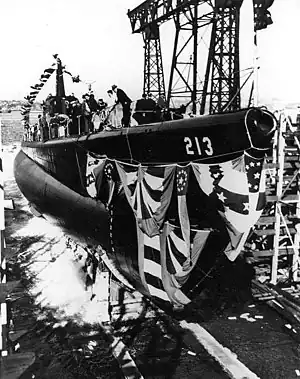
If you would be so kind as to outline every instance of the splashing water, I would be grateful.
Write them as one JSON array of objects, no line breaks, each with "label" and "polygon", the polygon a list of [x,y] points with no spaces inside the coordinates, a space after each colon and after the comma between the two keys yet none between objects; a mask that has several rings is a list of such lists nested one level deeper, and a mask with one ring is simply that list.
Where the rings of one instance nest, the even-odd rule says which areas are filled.
[{"label": "splashing water", "polygon": [[107,316],[104,312],[107,289],[105,290],[106,275],[98,273],[95,284],[86,288],[86,274],[84,271],[84,267],[87,256],[87,252],[79,246],[75,255],[72,249],[66,247],[67,239],[58,228],[51,226],[45,220],[33,218],[28,222],[26,226],[19,230],[13,237],[41,236],[39,241],[31,245],[29,249],[22,252],[22,255],[30,254],[31,258],[27,266],[29,277],[34,278],[34,285],[31,290],[31,294],[35,296],[37,304],[41,306],[53,309],[55,316],[60,318],[63,323],[66,318],[71,317],[79,323],[88,323],[93,324],[102,321],[106,321]]},{"label": "splashing water", "polygon": [[[86,288],[86,274],[84,268],[88,253],[78,245],[76,253],[67,247],[67,238],[58,227],[52,225],[42,218],[31,218],[29,208],[25,199],[18,197],[16,206],[16,210],[24,211],[28,216],[28,220],[20,225],[16,224],[10,237],[11,240],[20,241],[33,241],[19,253],[19,259],[28,276],[33,282],[29,292],[35,297],[37,305],[53,310],[53,315],[63,324],[68,317],[81,324],[86,323],[93,324],[108,320],[107,302],[108,292],[108,273],[97,273],[96,280],[94,284]],[[6,186],[5,190],[8,195],[16,191],[16,185],[13,179],[13,159],[18,149],[9,148],[4,150],[4,167]]]}]

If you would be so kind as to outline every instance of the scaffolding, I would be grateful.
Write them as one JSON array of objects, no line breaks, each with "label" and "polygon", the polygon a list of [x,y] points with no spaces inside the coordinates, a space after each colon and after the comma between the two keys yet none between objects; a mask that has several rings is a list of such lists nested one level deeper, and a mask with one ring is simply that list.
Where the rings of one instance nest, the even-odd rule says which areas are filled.
[{"label": "scaffolding", "polygon": [[258,261],[268,263],[270,268],[268,273],[270,283],[274,285],[278,283],[292,283],[299,282],[299,258],[300,236],[300,193],[299,189],[300,181],[300,133],[296,125],[293,125],[289,117],[284,110],[279,113],[277,129],[274,137],[272,154],[267,157],[266,170],[267,168],[267,204],[264,212],[253,230],[252,236],[245,247],[250,249],[253,255]]}]

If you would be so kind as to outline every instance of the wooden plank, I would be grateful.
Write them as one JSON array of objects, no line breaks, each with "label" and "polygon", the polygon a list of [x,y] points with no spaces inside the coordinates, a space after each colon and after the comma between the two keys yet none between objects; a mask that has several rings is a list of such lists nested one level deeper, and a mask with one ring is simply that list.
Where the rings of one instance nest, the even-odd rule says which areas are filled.
[{"label": "wooden plank", "polygon": [[263,166],[264,169],[270,169],[279,168],[279,164],[277,163],[265,163]]},{"label": "wooden plank", "polygon": [[[272,257],[274,254],[274,249],[270,249],[266,250],[260,250],[252,251],[252,253],[253,257],[257,258],[268,257]],[[278,251],[279,256],[287,255],[291,255],[294,254],[294,249],[292,248],[279,248],[279,253]]]},{"label": "wooden plank", "polygon": [[16,379],[20,377],[26,370],[28,368],[34,363],[35,359],[35,354],[32,352],[27,352],[25,353],[19,353],[0,358],[0,378],[7,379]]},{"label": "wooden plank", "polygon": [[292,175],[288,175],[284,174],[283,179],[285,181],[291,181],[293,178],[296,182],[296,179],[299,173],[298,174],[298,170],[297,169],[296,173],[295,173]]},{"label": "wooden plank", "polygon": [[[275,216],[261,216],[257,222],[256,225],[264,225],[273,224],[275,221]],[[297,218],[293,216],[285,216],[285,220],[287,224],[291,224],[297,222],[297,220],[300,224],[300,219]]]},{"label": "wooden plank", "polygon": [[[275,235],[275,229],[263,229],[261,230],[256,230],[252,231],[257,235],[260,236]],[[280,236],[281,236],[286,234],[286,230],[282,228],[284,227],[281,224],[280,228],[281,228],[280,232]],[[290,235],[291,234],[296,234],[296,229],[294,228],[289,228]]]},{"label": "wooden plank", "polygon": [[295,308],[299,313],[300,311],[300,300],[296,298],[290,293],[285,290],[282,289],[276,285],[269,283],[267,286],[271,288],[274,291],[285,298],[290,302],[292,302],[291,306],[295,307]]},{"label": "wooden plank", "polygon": [[[300,132],[297,128],[295,131],[290,131],[288,130],[282,134],[286,137],[295,137],[299,136],[300,138]],[[298,127],[298,126],[297,122],[296,124],[291,124],[294,126]]]},{"label": "wooden plank", "polygon": [[299,156],[297,155],[287,155],[286,153],[285,158],[285,162],[299,161]]},{"label": "wooden plank", "polygon": [[[293,194],[285,196],[279,201],[286,202],[298,202],[299,200],[299,196],[296,194]],[[279,197],[274,195],[272,196],[266,196],[267,203],[268,202],[275,202],[279,200]]]},{"label": "wooden plank", "polygon": [[[292,161],[294,162],[284,162],[284,169],[291,169],[297,167],[295,168],[299,168],[300,166],[300,162],[296,161]],[[265,169],[278,169],[280,167],[279,163],[265,163],[263,167]]]},{"label": "wooden plank", "polygon": [[14,331],[10,331],[9,333],[9,337],[10,341],[15,342],[16,342],[30,330],[27,329],[21,329],[23,330]]}]

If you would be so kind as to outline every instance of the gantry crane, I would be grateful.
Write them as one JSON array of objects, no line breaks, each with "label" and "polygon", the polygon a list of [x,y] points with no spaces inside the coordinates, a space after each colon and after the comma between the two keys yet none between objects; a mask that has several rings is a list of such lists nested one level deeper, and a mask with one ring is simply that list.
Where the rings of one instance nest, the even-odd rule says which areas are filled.
[{"label": "gantry crane", "polygon": [[[153,94],[157,99],[160,97],[165,99],[168,107],[173,100],[180,100],[186,104],[192,104],[193,114],[215,113],[240,109],[240,78],[239,55],[239,33],[240,11],[243,0],[147,0],[128,13],[133,33],[142,33],[144,40],[145,55],[144,64],[144,92]],[[159,28],[161,24],[173,18],[175,26],[175,33],[173,51],[168,88],[166,93],[163,68]],[[211,36],[208,50],[206,68],[203,81],[199,80],[199,53],[198,48],[199,42],[198,31],[209,24],[211,31]],[[272,22],[267,8],[271,6],[274,0],[253,0],[254,18],[254,30],[263,29]]]},{"label": "gantry crane", "polygon": [[[192,106],[193,113],[197,112],[197,104],[202,115],[209,105],[209,113],[221,112],[226,107],[229,111],[240,107],[239,82],[239,52],[238,45],[239,23],[239,11],[243,0],[218,0],[213,4],[213,0],[147,0],[128,13],[133,33],[142,33],[145,43],[144,86],[144,92],[153,94],[156,98],[160,97],[165,98],[169,107],[171,100],[180,98]],[[162,60],[159,27],[162,23],[171,19],[175,22],[175,34],[172,61],[167,93],[165,89]],[[211,39],[203,84],[199,86],[198,59],[198,30],[207,25],[211,25]],[[187,50],[192,52],[186,60]]]}]

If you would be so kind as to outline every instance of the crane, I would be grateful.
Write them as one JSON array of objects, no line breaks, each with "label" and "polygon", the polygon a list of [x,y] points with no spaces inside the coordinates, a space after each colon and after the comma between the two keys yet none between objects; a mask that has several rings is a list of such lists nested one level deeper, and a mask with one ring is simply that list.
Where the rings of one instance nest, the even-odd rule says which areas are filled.
[{"label": "crane", "polygon": [[[191,104],[193,113],[219,113],[225,110],[228,111],[240,109],[240,78],[239,55],[239,34],[240,12],[243,0],[146,0],[134,9],[127,11],[133,33],[142,33],[144,41],[144,86],[143,91],[147,94],[152,93],[156,99],[161,98],[165,99],[168,107],[173,100],[181,101],[185,100],[187,105]],[[165,86],[160,38],[160,26],[173,18],[175,26],[175,33],[170,73],[167,92]],[[205,72],[203,81],[199,84],[199,59],[198,48],[199,40],[198,33],[199,29],[209,25],[211,29],[211,35]],[[272,4],[274,0],[253,0],[255,30],[261,29],[270,24],[270,16],[267,10]],[[185,58],[187,50],[192,53],[189,60]]]}]

